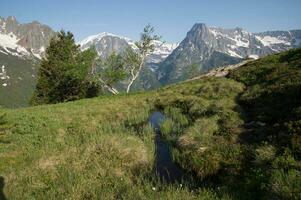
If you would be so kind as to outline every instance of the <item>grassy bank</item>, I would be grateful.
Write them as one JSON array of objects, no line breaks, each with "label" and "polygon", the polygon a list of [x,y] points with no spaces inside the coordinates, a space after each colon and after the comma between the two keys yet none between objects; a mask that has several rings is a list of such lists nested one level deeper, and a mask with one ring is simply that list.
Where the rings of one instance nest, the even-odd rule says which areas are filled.
[{"label": "grassy bank", "polygon": [[179,186],[171,186],[158,183],[152,172],[154,157],[154,133],[150,125],[146,123],[152,109],[154,109],[153,103],[158,93],[152,92],[145,94],[138,94],[127,96],[110,96],[54,105],[40,106],[15,110],[1,110],[5,115],[1,126],[0,145],[0,153],[1,161],[0,166],[1,176],[5,180],[4,193],[8,199],[113,199],[156,199],[195,198],[201,194],[205,198],[215,198],[216,193],[201,190],[196,193]]}]

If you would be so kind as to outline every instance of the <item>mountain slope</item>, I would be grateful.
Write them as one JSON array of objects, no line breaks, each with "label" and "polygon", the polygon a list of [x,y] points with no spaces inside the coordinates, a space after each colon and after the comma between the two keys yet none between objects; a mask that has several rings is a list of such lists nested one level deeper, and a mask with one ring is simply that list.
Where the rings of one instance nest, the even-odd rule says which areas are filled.
[{"label": "mountain slope", "polygon": [[37,60],[27,59],[21,58],[17,56],[8,55],[0,53],[0,106],[11,107],[21,107],[28,106],[29,101],[35,87],[37,68],[38,62]]},{"label": "mountain slope", "polygon": [[0,66],[1,70],[0,75],[0,106],[11,107],[20,107],[28,105],[31,96],[35,86],[36,76],[39,61],[45,52],[50,40],[56,33],[49,27],[35,21],[30,23],[21,24],[13,17],[9,17],[6,19],[0,17]]},{"label": "mountain slope", "polygon": [[22,57],[27,56],[34,56],[40,59],[48,45],[49,41],[55,34],[55,33],[51,28],[36,21],[30,22],[32,23],[21,24],[17,21],[15,17],[11,16],[6,19],[0,17],[0,48],[1,46],[0,52],[5,54],[9,54]]},{"label": "mountain slope", "polygon": [[196,65],[198,69],[199,73],[203,73],[217,66],[237,63],[247,57],[258,58],[266,55],[283,51],[300,46],[301,44],[301,30],[283,31],[273,31],[261,33],[250,33],[240,28],[230,29],[225,29],[213,27],[209,27],[204,24],[195,24],[189,32],[188,32],[186,37],[179,45],[160,65],[158,73],[158,77],[161,83],[165,84],[182,80],[186,78],[183,74],[188,71],[191,65]]}]

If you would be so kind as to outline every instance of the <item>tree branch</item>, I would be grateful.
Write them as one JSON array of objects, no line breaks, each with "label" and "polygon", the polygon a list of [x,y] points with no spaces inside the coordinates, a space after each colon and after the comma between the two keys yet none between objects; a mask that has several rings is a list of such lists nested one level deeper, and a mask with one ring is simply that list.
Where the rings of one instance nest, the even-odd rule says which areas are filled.
[{"label": "tree branch", "polygon": [[[100,82],[103,86],[105,88],[110,92],[115,95],[120,93],[119,92],[119,91],[113,87],[105,83],[105,81],[100,78],[102,77],[97,77]],[[93,65],[91,69],[91,73],[94,77],[96,74],[96,67],[93,62]]]}]

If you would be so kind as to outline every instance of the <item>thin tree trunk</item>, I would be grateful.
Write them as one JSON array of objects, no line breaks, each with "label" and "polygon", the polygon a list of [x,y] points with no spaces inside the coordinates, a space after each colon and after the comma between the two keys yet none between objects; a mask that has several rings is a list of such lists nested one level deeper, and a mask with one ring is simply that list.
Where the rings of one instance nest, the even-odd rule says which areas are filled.
[{"label": "thin tree trunk", "polygon": [[105,86],[108,90],[110,92],[115,95],[119,94],[119,93],[115,88],[107,86],[106,84]]},{"label": "thin tree trunk", "polygon": [[120,93],[119,92],[116,88],[115,88],[109,85],[105,84],[105,82],[100,78],[98,78],[99,80],[108,91],[115,95]]},{"label": "thin tree trunk", "polygon": [[131,79],[129,84],[128,84],[126,92],[129,93],[131,87],[133,83],[138,77],[141,70],[144,64],[145,56],[144,54],[143,56],[137,72],[136,73],[134,72],[135,70],[136,69],[132,68],[131,73],[132,78]]}]

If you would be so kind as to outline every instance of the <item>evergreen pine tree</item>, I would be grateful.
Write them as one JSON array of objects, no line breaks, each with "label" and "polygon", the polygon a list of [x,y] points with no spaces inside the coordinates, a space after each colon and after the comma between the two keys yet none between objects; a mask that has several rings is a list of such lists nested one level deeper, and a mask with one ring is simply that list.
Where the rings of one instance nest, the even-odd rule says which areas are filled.
[{"label": "evergreen pine tree", "polygon": [[60,31],[57,35],[57,37],[51,39],[49,47],[46,50],[46,56],[42,59],[38,75],[37,84],[32,100],[32,104],[36,105],[39,104],[44,104],[55,103],[79,99],[96,95],[98,91],[97,89],[91,90],[91,88],[99,88],[89,78],[89,76],[92,66],[97,55],[95,51],[91,49],[81,52],[79,46],[75,44],[74,35],[70,32]]}]

